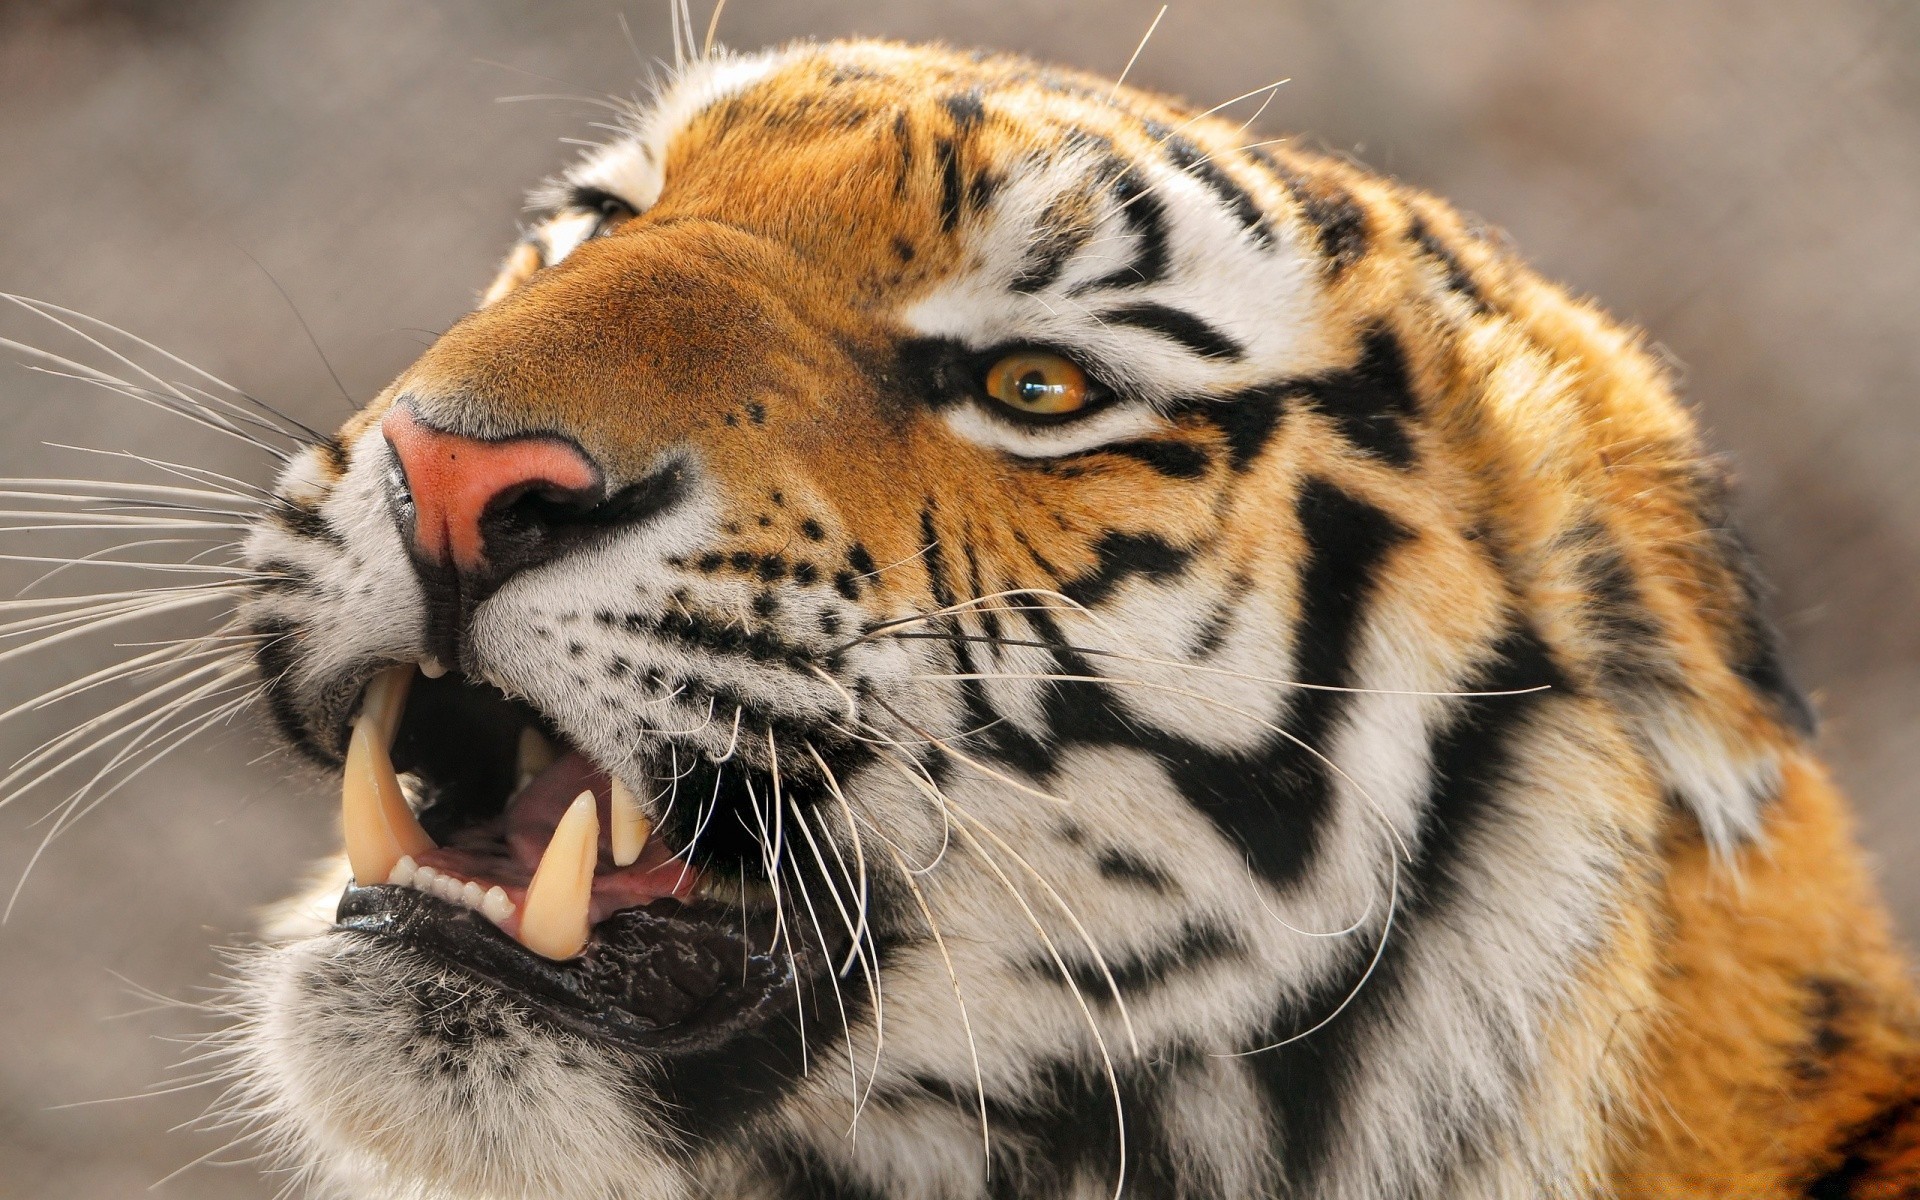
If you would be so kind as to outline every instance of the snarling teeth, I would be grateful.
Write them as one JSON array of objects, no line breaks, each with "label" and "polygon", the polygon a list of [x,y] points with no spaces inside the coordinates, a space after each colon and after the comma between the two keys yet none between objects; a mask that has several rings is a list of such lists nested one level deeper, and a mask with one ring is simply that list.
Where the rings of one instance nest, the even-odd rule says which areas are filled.
[{"label": "snarling teeth", "polygon": [[576,798],[554,832],[529,885],[521,917],[519,939],[525,946],[548,958],[563,959],[579,954],[590,936],[589,912],[599,837],[599,827],[594,796],[590,790]]},{"label": "snarling teeth", "polygon": [[480,884],[440,872],[429,866],[419,866],[409,855],[401,858],[386,881],[390,884],[409,887],[483,914],[498,925],[514,915],[517,909],[502,887],[496,885],[483,889]]},{"label": "snarling teeth", "polygon": [[482,915],[535,954],[556,960],[578,956],[591,941],[594,924],[619,910],[669,898],[685,901],[702,885],[701,874],[651,837],[652,824],[631,786],[529,726],[520,729],[514,744],[513,788],[502,809],[487,805],[447,810],[460,825],[448,830],[444,820],[435,823],[449,842],[439,846],[412,812],[392,758],[416,668],[412,665],[382,671],[368,685],[350,737],[342,796],[347,852],[356,883],[405,886]]},{"label": "snarling teeth", "polygon": [[368,684],[360,714],[354,723],[345,762],[342,799],[345,846],[355,880],[367,883],[387,880],[402,857],[418,855],[436,846],[408,807],[389,755],[414,669],[409,666],[384,670]]},{"label": "snarling teeth", "polygon": [[613,860],[619,866],[629,866],[638,860],[651,832],[651,825],[633,792],[617,777],[611,779],[610,830],[611,852]]}]

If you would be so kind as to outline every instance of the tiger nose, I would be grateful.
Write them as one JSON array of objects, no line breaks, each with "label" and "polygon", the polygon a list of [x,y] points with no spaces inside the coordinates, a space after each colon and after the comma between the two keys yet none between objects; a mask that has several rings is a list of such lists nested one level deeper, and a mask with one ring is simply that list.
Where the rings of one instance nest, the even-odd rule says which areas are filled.
[{"label": "tiger nose", "polygon": [[537,530],[529,530],[525,519],[511,521],[518,536],[503,537],[502,520],[521,507],[532,513],[589,511],[602,499],[603,473],[579,448],[555,436],[532,436],[480,441],[424,424],[404,402],[395,405],[382,421],[381,429],[399,464],[412,514],[413,553],[427,564],[469,576],[509,574],[543,557]]}]

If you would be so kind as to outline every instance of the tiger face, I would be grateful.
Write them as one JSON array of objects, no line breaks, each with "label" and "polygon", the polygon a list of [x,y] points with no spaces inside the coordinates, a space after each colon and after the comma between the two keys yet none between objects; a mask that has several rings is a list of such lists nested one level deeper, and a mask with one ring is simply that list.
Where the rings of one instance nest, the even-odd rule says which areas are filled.
[{"label": "tiger face", "polygon": [[1112,83],[1005,58],[844,42],[694,63],[619,135],[537,195],[540,212],[485,299],[355,418],[293,462],[246,550],[258,579],[240,608],[285,737],[342,780],[347,856],[244,971],[239,1100],[322,1188],[353,1196],[568,1198],[1583,1195],[1602,1184],[1668,1007],[1657,970],[1674,846],[1737,857],[1800,778],[1805,709],[1785,679],[1690,423],[1633,337],[1544,283],[1435,200]]}]

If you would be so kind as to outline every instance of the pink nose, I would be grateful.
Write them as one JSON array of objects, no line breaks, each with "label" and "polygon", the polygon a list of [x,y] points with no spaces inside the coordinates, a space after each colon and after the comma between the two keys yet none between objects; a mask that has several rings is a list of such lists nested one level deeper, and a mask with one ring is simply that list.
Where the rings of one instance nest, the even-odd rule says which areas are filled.
[{"label": "pink nose", "polygon": [[399,460],[415,509],[414,550],[426,560],[471,574],[488,567],[483,519],[530,492],[567,500],[592,497],[601,485],[601,473],[579,449],[555,437],[537,436],[488,441],[467,438],[425,425],[404,405],[395,405],[382,421],[382,432]]}]

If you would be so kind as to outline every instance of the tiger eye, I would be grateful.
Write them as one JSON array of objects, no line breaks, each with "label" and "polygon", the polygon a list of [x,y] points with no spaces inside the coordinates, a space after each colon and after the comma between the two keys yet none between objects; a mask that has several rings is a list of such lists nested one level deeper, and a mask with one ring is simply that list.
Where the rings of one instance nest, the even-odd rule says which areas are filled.
[{"label": "tiger eye", "polygon": [[1022,414],[1041,416],[1059,416],[1071,414],[1085,407],[1089,398],[1088,381],[1083,371],[1074,363],[1060,355],[1041,351],[1022,351],[1003,357],[991,366],[986,374],[985,391],[996,401]]}]

